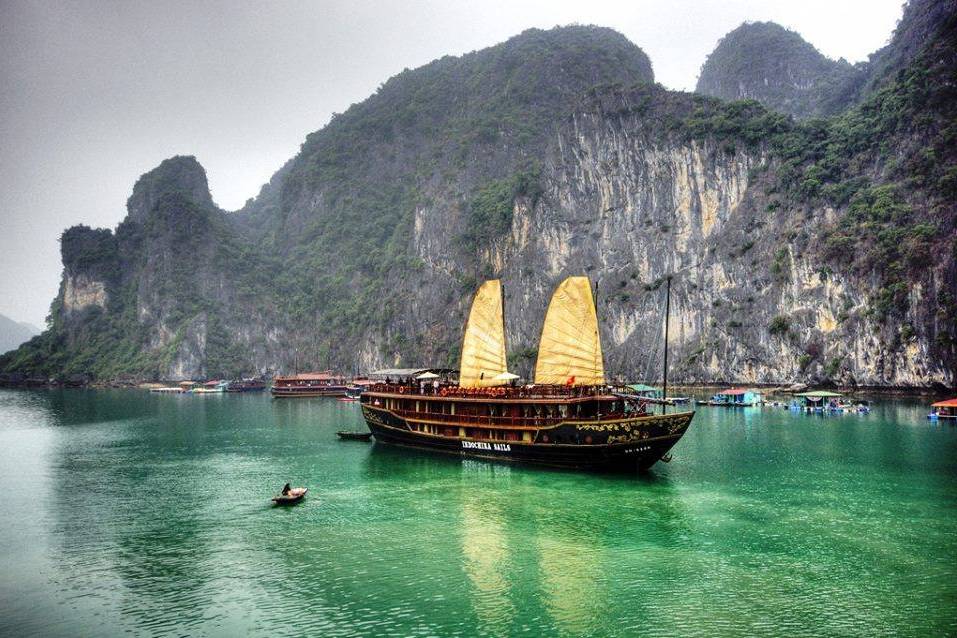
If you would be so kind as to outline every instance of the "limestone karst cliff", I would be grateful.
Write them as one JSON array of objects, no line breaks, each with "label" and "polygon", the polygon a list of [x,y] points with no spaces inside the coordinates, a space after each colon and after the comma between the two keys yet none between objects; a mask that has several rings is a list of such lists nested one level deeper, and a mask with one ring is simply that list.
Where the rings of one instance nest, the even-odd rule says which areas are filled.
[{"label": "limestone karst cliff", "polygon": [[864,65],[853,66],[844,60],[834,61],[823,55],[796,33],[772,22],[752,22],[743,24],[724,36],[702,66],[695,92],[728,100],[754,99],[773,109],[801,118],[826,116],[840,111],[850,103],[858,87],[867,78]]},{"label": "limestone karst cliff", "polygon": [[615,376],[653,380],[660,366],[662,281],[673,275],[672,374],[676,381],[769,383],[815,381],[891,386],[954,385],[957,365],[956,178],[954,147],[954,13],[943,12],[930,36],[854,104],[829,119],[800,122],[767,106],[668,91],[654,83],[648,56],[616,32],[588,26],[529,31],[495,47],[404,72],[320,129],[241,212],[220,211],[209,196],[204,170],[193,158],[172,158],[141,178],[129,199],[127,219],[114,231],[73,228],[63,235],[64,278],[46,333],[0,359],[0,369],[19,374],[90,373],[98,377],[181,378],[325,367],[347,371],[408,364],[455,365],[469,297],[483,277],[504,279],[510,367],[526,374],[531,367],[548,297],[556,283],[569,274],[587,273],[597,284],[606,367]]}]

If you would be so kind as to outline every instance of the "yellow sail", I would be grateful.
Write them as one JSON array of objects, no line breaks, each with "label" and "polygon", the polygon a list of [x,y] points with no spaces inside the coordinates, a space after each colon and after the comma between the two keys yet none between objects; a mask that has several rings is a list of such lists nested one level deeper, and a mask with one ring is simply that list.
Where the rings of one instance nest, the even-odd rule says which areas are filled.
[{"label": "yellow sail", "polygon": [[482,284],[475,296],[465,330],[461,358],[459,380],[460,386],[474,388],[504,385],[506,381],[494,379],[498,375],[507,372],[502,293],[501,280],[489,280]]},{"label": "yellow sail", "polygon": [[588,278],[583,276],[566,278],[555,291],[547,312],[540,342],[535,374],[535,384],[586,385],[605,384],[602,355],[596,310]]}]

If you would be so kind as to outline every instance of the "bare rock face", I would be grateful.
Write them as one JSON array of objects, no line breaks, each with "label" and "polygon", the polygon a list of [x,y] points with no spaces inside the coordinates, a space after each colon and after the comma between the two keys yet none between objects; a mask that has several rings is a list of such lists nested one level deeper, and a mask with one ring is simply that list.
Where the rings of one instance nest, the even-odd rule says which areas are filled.
[{"label": "bare rock face", "polygon": [[81,311],[91,306],[106,308],[108,297],[105,283],[94,279],[84,273],[69,275],[64,276],[63,307],[64,313],[68,315]]},{"label": "bare rock face", "polygon": [[69,317],[92,307],[105,309],[109,298],[109,290],[118,275],[119,269],[116,238],[110,229],[94,229],[84,226],[76,226],[64,232],[61,238],[61,252],[64,265],[64,273],[61,288],[63,315]]},{"label": "bare rock face", "polygon": [[[826,269],[807,231],[831,225],[837,212],[827,206],[788,211],[769,206],[768,171],[774,163],[765,147],[729,149],[713,140],[684,140],[681,135],[663,135],[645,111],[623,116],[650,97],[645,90],[610,95],[570,118],[546,154],[541,179],[544,191],[534,204],[522,197],[515,200],[509,232],[479,255],[485,272],[505,279],[508,342],[512,351],[534,352],[551,290],[567,274],[586,272],[598,286],[599,313],[608,370],[624,379],[660,379],[665,278],[672,275],[671,355],[673,380],[680,382],[735,382],[781,384],[803,379],[865,385],[950,386],[957,381],[952,361],[931,348],[933,332],[902,347],[895,336],[903,325],[923,326],[935,322],[935,298],[954,290],[953,272],[945,265],[913,287],[907,314],[889,325],[869,312],[877,290],[873,279]],[[414,241],[420,259],[430,267],[429,283],[404,292],[413,299],[407,309],[412,324],[450,313],[434,291],[453,286],[456,269],[453,224],[444,223],[449,210],[442,204],[417,210]],[[458,320],[465,315],[461,302],[450,310]],[[516,362],[528,374],[532,359]]]},{"label": "bare rock face", "polygon": [[208,319],[206,315],[200,315],[191,319],[182,329],[179,337],[173,345],[170,359],[167,367],[162,373],[162,378],[169,379],[201,379],[206,377],[206,347],[208,324]]}]

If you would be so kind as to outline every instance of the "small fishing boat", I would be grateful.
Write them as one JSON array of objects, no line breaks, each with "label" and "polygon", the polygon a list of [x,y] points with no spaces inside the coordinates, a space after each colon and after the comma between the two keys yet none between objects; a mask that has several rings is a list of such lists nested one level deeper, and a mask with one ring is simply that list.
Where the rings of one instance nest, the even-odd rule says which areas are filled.
[{"label": "small fishing boat", "polygon": [[337,431],[337,436],[342,439],[351,440],[357,440],[368,441],[371,439],[372,433],[367,431],[366,432],[360,431]]},{"label": "small fishing boat", "polygon": [[366,386],[354,385],[347,387],[345,395],[338,398],[339,401],[352,402],[357,402],[360,400],[361,394]]},{"label": "small fishing boat", "polygon": [[309,489],[304,487],[300,487],[298,488],[292,488],[285,494],[280,493],[276,495],[271,499],[275,504],[280,505],[291,504],[296,503],[302,500]]},{"label": "small fishing boat", "polygon": [[195,387],[189,392],[193,394],[218,394],[226,392],[227,381],[214,380],[205,383],[201,386]]}]

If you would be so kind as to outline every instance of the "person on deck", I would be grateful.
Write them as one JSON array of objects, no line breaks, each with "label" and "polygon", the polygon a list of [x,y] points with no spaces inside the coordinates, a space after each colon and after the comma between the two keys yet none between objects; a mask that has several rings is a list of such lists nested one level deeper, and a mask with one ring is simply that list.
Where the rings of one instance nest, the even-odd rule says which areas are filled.
[{"label": "person on deck", "polygon": [[282,490],[281,494],[284,496],[288,495],[288,494],[291,489],[291,485],[287,482],[282,489]]}]

